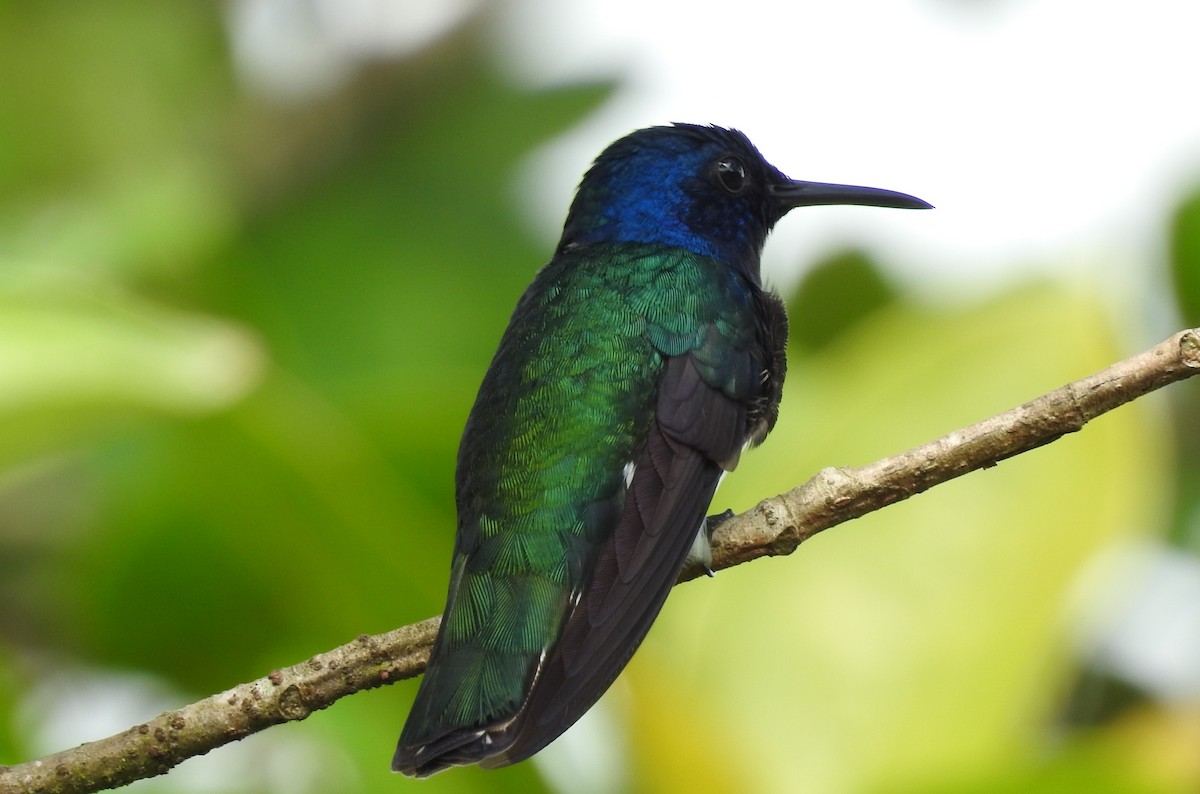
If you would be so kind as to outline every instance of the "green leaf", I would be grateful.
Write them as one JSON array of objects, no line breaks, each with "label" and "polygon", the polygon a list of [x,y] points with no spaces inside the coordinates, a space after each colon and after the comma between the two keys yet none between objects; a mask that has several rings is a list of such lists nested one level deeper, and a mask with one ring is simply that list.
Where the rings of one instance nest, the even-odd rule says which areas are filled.
[{"label": "green leaf", "polygon": [[896,290],[885,278],[881,270],[863,251],[847,251],[829,257],[817,263],[807,272],[788,302],[789,326],[789,341],[792,346],[807,352],[819,351],[898,298]]},{"label": "green leaf", "polygon": [[193,416],[226,408],[245,396],[261,378],[263,354],[256,336],[246,328],[210,317],[168,309],[132,295],[99,280],[82,279],[68,273],[10,267],[0,279],[0,431],[0,459],[29,448],[30,436],[38,437],[43,419],[107,415],[138,410]]}]

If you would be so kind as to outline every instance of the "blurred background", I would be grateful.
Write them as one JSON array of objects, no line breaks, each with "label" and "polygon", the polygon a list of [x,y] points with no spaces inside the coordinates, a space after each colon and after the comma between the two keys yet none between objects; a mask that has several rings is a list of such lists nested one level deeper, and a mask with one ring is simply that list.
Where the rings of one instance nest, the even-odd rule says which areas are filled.
[{"label": "blurred background", "polygon": [[[102,736],[353,639],[438,614],[443,604],[453,532],[452,485],[456,444],[475,391],[519,293],[550,254],[575,183],[602,146],[634,128],[677,120],[739,126],[790,176],[897,188],[935,203],[934,213],[815,207],[791,214],[767,246],[765,276],[785,293],[793,317],[792,366],[779,428],[723,485],[713,509],[742,508],[799,484],[824,465],[863,465],[992,415],[1200,323],[1200,112],[1195,102],[1197,8],[1185,0],[1118,5],[1064,0],[925,0],[672,5],[662,0],[245,0],[222,3],[0,3],[0,764],[24,761]],[[141,792],[627,791],[990,792],[1196,792],[1200,782],[1200,384],[1181,384],[1101,418],[1076,435],[819,536],[788,559],[756,562],[677,589],[631,667],[588,718],[534,761],[496,772],[458,769],[417,784],[389,773],[388,762],[417,683],[409,681],[349,698],[299,724],[279,726],[132,787]]]}]

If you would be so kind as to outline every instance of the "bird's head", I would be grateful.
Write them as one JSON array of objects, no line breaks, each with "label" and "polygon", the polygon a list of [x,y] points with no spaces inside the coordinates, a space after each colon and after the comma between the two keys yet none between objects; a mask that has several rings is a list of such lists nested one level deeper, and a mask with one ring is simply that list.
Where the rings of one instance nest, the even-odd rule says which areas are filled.
[{"label": "bird's head", "polygon": [[929,208],[927,203],[910,195],[879,189],[792,180],[768,163],[742,132],[713,126],[677,124],[638,130],[613,143],[597,159],[580,184],[565,225],[558,251],[592,243],[653,243],[682,248],[746,269],[757,279],[758,259],[769,230],[793,207],[823,204],[853,204],[905,208]]}]

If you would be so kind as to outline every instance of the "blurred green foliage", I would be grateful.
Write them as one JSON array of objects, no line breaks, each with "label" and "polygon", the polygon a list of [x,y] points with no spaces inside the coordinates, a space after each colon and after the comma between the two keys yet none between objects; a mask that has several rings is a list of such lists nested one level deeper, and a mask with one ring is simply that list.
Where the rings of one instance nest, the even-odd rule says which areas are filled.
[{"label": "blurred green foliage", "polygon": [[1200,324],[1200,192],[1183,202],[1177,210],[1172,220],[1170,232],[1171,276],[1177,301],[1185,322],[1194,326]]},{"label": "blurred green foliage", "polygon": [[[243,91],[232,71],[218,5],[123,2],[0,6],[0,73],[6,75],[0,141],[0,764],[60,749],[43,738],[54,694],[86,675],[147,674],[170,687],[176,703],[207,695],[346,641],[439,612],[453,532],[452,487],[456,442],[480,379],[517,296],[548,253],[518,230],[508,191],[519,158],[595,109],[611,89],[597,84],[531,94],[493,77],[473,23],[412,57],[369,65],[339,91],[301,104],[272,104]],[[680,589],[604,709],[617,715],[636,790],[1007,791],[1171,792],[1193,790],[1200,773],[1168,752],[1184,729],[1166,717],[1068,738],[1052,753],[1047,730],[1072,667],[1061,624],[1071,585],[1090,558],[1114,539],[1155,531],[1167,514],[1170,447],[1163,423],[1137,403],[1056,444],[829,533],[786,562],[759,562]],[[956,310],[911,306],[864,256],[853,254],[826,262],[791,299],[797,345],[778,431],[721,489],[716,507],[742,507],[798,484],[823,465],[868,463],[1002,410],[1122,356],[1100,297],[1083,289],[1041,284]],[[460,769],[419,784],[390,775],[386,765],[415,686],[409,682],[348,699],[298,725],[281,726],[192,762],[140,791],[176,791],[194,775],[219,791],[537,790],[546,785],[532,763],[496,772]],[[1181,213],[1178,261],[1195,261],[1196,208]],[[1195,269],[1176,268],[1185,306],[1195,306]],[[67,721],[96,709],[77,701]]]},{"label": "blurred green foliage", "polygon": [[867,254],[860,251],[844,251],[815,263],[805,274],[789,301],[789,343],[800,351],[811,352],[821,351],[866,318],[898,299],[897,291]]},{"label": "blurred green foliage", "polygon": [[[1200,553],[1200,383],[1184,382],[1172,394],[1171,406],[1177,434],[1178,464],[1176,472],[1177,507],[1172,525],[1172,537],[1179,544],[1195,553]],[[1193,327],[1200,326],[1200,191],[1182,203],[1175,213],[1170,226],[1170,278],[1174,288],[1173,293],[1184,324]]]}]

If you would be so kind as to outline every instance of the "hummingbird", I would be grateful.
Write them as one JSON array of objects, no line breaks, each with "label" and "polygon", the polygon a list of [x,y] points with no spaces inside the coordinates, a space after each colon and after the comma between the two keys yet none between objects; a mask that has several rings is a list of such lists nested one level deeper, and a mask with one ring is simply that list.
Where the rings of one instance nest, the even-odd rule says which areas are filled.
[{"label": "hummingbird", "polygon": [[769,231],[789,210],[800,206],[843,204],[919,209],[932,206],[910,195],[882,189],[792,180],[767,162],[743,133],[724,127],[678,124],[636,130],[607,147],[588,170],[575,193],[556,251],[520,298],[480,388],[461,438],[456,471],[457,526],[447,602],[431,655],[392,762],[393,770],[421,778],[455,765],[505,766],[533,756],[576,722],[611,685],[645,637],[692,551],[708,552],[706,513],[722,475],[734,469],[744,448],[761,443],[776,422],[786,369],[787,316],[781,298],[761,284],[760,256]]}]

